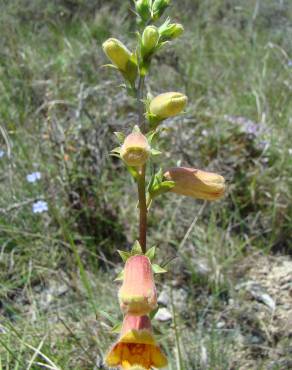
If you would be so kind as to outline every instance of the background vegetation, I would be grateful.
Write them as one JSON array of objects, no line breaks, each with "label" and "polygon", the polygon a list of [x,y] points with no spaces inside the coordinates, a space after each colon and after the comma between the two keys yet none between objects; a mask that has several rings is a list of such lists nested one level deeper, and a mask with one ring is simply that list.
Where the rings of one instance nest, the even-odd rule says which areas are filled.
[{"label": "background vegetation", "polygon": [[[101,67],[106,61],[100,45],[109,36],[119,37],[130,46],[134,39],[135,19],[129,10],[130,2],[86,0],[3,0],[0,4],[0,329],[0,369],[103,369],[102,356],[116,334],[111,333],[111,328],[119,318],[114,278],[122,266],[115,250],[129,247],[137,235],[137,224],[135,188],[120,163],[107,154],[115,146],[112,133],[135,122],[135,103],[128,100],[115,73]],[[174,1],[171,11],[177,20],[184,24],[186,31],[182,39],[166,51],[161,52],[154,63],[153,80],[160,91],[151,90],[154,94],[179,89],[188,95],[190,103],[184,116],[165,122],[167,131],[163,145],[168,157],[159,160],[165,168],[174,164],[174,157],[183,165],[213,170],[224,175],[228,181],[228,191],[225,200],[209,205],[169,194],[157,203],[150,217],[150,243],[158,245],[160,261],[169,261],[170,272],[160,278],[159,289],[165,295],[159,299],[172,318],[164,323],[158,318],[155,330],[171,360],[169,369],[291,369],[291,309],[292,137],[292,3],[288,0],[181,0]],[[40,199],[48,203],[48,212],[34,213],[31,206]],[[33,183],[27,182],[26,175],[40,171],[41,179]]]}]

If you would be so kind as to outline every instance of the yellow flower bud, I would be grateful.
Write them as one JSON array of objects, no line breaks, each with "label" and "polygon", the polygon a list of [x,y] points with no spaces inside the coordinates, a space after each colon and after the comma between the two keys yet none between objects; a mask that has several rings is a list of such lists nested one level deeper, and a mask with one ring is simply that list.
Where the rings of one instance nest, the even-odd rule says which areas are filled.
[{"label": "yellow flower bud", "polygon": [[131,58],[131,53],[123,43],[118,40],[114,38],[110,38],[104,42],[102,46],[104,51],[107,56],[116,67],[120,70],[124,72],[128,71],[127,70],[127,66]]},{"label": "yellow flower bud", "polygon": [[138,132],[134,132],[127,136],[121,148],[120,153],[122,159],[127,165],[136,167],[145,164],[149,157],[151,152],[151,149],[147,139],[142,133]]},{"label": "yellow flower bud", "polygon": [[161,39],[164,41],[171,40],[180,36],[184,31],[184,27],[180,24],[177,23],[171,24],[168,19],[163,25],[159,27],[159,31]]},{"label": "yellow flower bud", "polygon": [[188,196],[199,199],[208,200],[210,201],[220,199],[224,195],[225,187],[225,181],[223,177],[218,174],[204,171],[192,168],[176,167],[177,168],[172,168],[165,172],[164,176],[167,180],[172,181],[175,183],[174,187],[170,189],[170,191],[178,194]]},{"label": "yellow flower bud", "polygon": [[185,108],[187,101],[187,97],[183,94],[175,92],[164,93],[159,95],[151,100],[149,108],[150,114],[162,120],[175,115],[179,114]]},{"label": "yellow flower bud", "polygon": [[144,31],[142,37],[142,48],[143,54],[150,54],[157,45],[159,40],[159,32],[157,27],[153,26],[147,26]]}]

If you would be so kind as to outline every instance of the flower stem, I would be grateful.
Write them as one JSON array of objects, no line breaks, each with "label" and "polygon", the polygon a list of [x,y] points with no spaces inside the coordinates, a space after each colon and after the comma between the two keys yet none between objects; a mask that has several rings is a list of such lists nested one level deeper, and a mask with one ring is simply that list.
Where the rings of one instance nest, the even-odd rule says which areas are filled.
[{"label": "flower stem", "polygon": [[145,188],[145,175],[146,167],[144,164],[141,169],[138,181],[138,186],[139,208],[139,240],[143,253],[146,253],[147,248],[146,244],[147,238],[146,236],[147,232],[147,210]]},{"label": "flower stem", "polygon": [[[139,240],[143,253],[146,253],[147,247],[146,243],[147,241],[147,215],[146,192],[145,180],[146,174],[146,165],[143,165],[140,171],[138,181],[138,188],[139,210]],[[144,105],[142,100],[144,95],[144,87],[145,77],[141,76],[139,78],[137,94],[138,114],[138,121],[141,131],[145,133],[146,129],[145,121],[144,116]]]}]

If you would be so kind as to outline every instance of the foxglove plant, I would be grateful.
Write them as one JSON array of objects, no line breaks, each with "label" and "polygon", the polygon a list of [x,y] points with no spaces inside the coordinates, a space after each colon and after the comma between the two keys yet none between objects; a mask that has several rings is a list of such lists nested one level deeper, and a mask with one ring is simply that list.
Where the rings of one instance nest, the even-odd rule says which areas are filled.
[{"label": "foxglove plant", "polygon": [[168,46],[171,41],[179,37],[184,31],[182,24],[174,23],[168,18],[160,25],[163,15],[170,3],[170,0],[134,0],[135,10],[139,30],[137,34],[137,45],[134,51],[130,51],[120,40],[113,38],[106,40],[103,44],[103,50],[111,62],[110,66],[118,71],[125,80],[125,87],[131,97],[135,97],[137,102],[137,120],[130,133],[115,132],[120,145],[112,151],[113,155],[118,156],[124,163],[137,185],[139,217],[139,239],[135,242],[131,251],[118,251],[125,265],[124,269],[117,279],[123,281],[118,295],[120,307],[124,315],[123,322],[118,340],[110,349],[105,357],[105,364],[109,367],[117,367],[121,369],[138,370],[149,370],[153,368],[161,368],[167,366],[167,358],[155,340],[151,327],[150,314],[157,308],[157,295],[153,274],[165,272],[163,268],[153,262],[155,255],[155,247],[147,248],[147,218],[150,206],[155,198],[167,192],[210,201],[219,199],[223,196],[225,188],[224,178],[220,175],[192,168],[179,167],[162,170],[152,174],[149,169],[152,157],[161,153],[153,147],[163,130],[161,124],[164,120],[182,113],[187,105],[187,97],[181,92],[165,92],[155,97],[149,95],[145,98],[145,82],[148,75],[153,57],[160,49]]}]

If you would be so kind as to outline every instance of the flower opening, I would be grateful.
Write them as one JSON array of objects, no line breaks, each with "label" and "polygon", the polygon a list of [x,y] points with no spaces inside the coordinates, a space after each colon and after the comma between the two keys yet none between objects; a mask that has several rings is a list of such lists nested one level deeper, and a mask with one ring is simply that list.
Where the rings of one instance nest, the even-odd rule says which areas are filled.
[{"label": "flower opening", "polygon": [[150,320],[148,316],[139,316],[125,315],[120,337],[116,344],[111,348],[105,359],[105,363],[110,367],[115,367],[119,366],[121,369],[130,370],[149,370],[153,367],[161,368],[167,365],[167,361],[166,357],[156,342],[152,330]]}]

